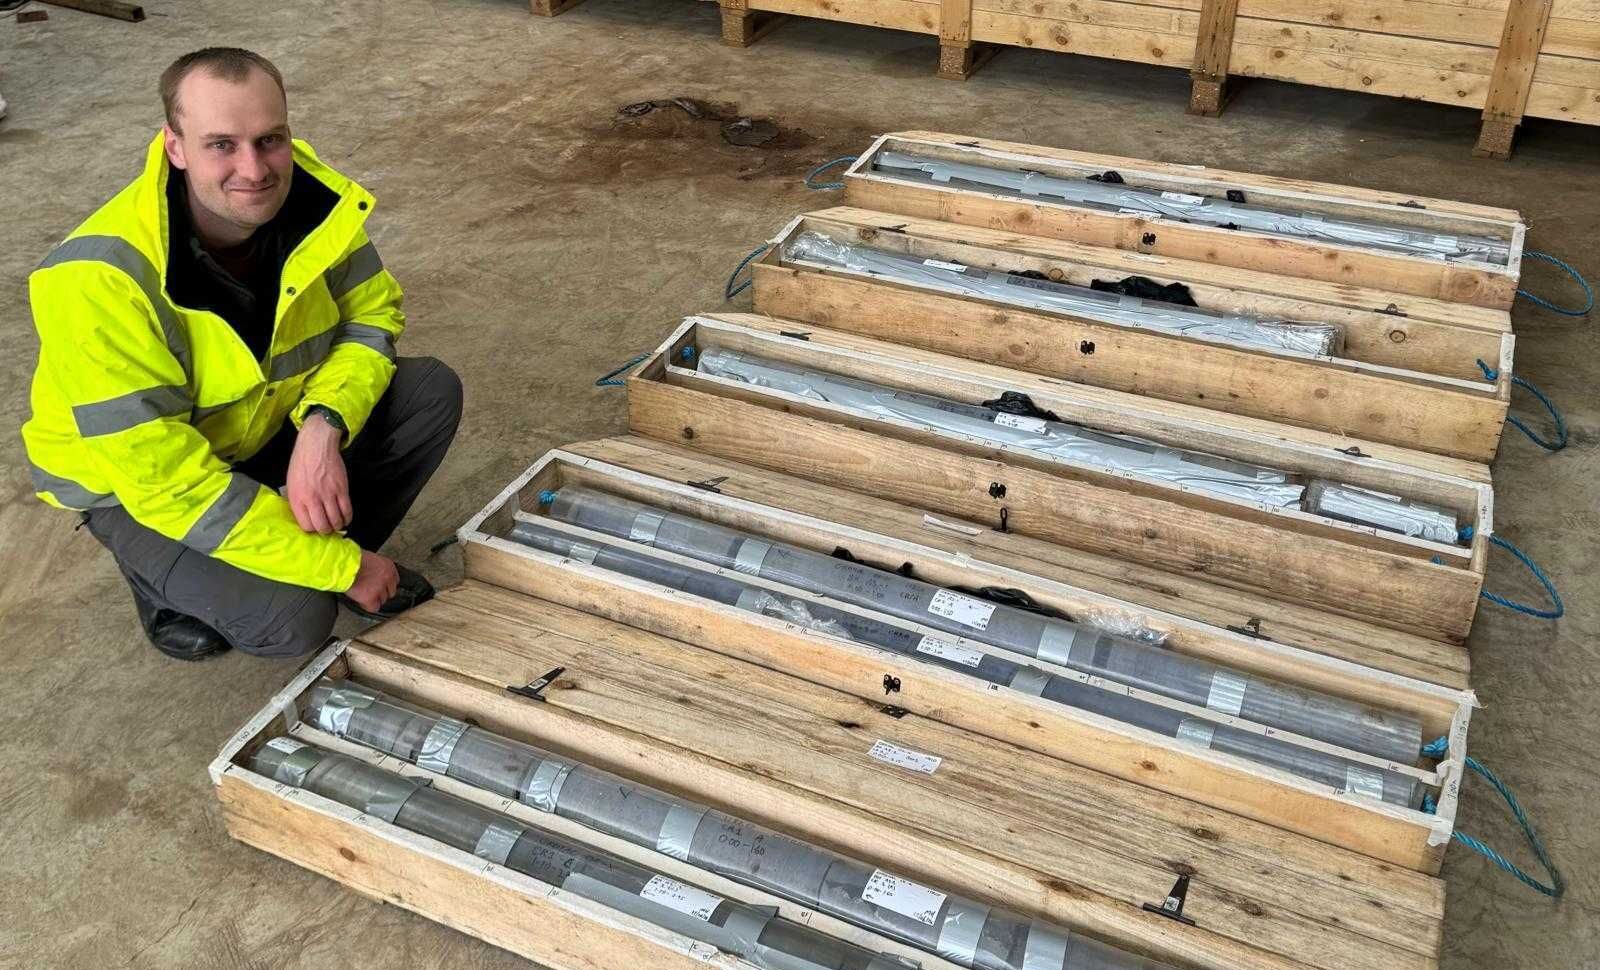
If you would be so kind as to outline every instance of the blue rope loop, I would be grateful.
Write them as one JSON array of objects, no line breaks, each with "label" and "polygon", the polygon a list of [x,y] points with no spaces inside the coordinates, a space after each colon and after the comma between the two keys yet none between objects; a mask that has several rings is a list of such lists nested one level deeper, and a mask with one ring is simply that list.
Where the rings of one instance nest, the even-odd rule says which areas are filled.
[{"label": "blue rope loop", "polygon": [[[1530,888],[1553,899],[1561,897],[1565,893],[1566,884],[1519,802],[1508,786],[1476,758],[1466,756],[1465,766],[1489,782],[1501,796],[1510,810],[1536,857],[1549,875],[1550,885],[1542,883],[1482,841],[1457,830],[1452,831],[1453,839],[1469,847]],[[1422,747],[1422,756],[1435,759],[1443,758],[1447,751],[1447,738],[1441,737]],[[1423,810],[1432,815],[1438,806],[1425,794]]]},{"label": "blue rope loop", "polygon": [[647,359],[650,355],[646,353],[637,356],[603,375],[594,382],[595,387],[625,386],[625,381],[618,376]]},{"label": "blue rope loop", "polygon": [[735,282],[750,263],[768,250],[772,244],[765,243],[753,250],[741,260],[725,285],[725,300],[731,299],[753,284],[753,275],[735,287]]},{"label": "blue rope loop", "polygon": [[1562,260],[1546,253],[1526,249],[1522,255],[1550,263],[1567,273],[1581,288],[1585,296],[1584,306],[1577,309],[1567,308],[1556,305],[1526,290],[1518,289],[1516,293],[1537,305],[1557,314],[1573,317],[1584,317],[1594,308],[1594,294],[1590,285],[1578,271]]},{"label": "blue rope loop", "polygon": [[1513,544],[1499,535],[1489,534],[1486,538],[1493,544],[1509,552],[1528,568],[1544,588],[1553,605],[1551,609],[1542,609],[1513,601],[1502,596],[1485,590],[1480,592],[1480,596],[1484,599],[1517,612],[1533,617],[1552,620],[1560,618],[1564,615],[1564,604],[1552,581],[1529,557]]},{"label": "blue rope loop", "polygon": [[[1555,422],[1555,437],[1553,441],[1547,441],[1531,429],[1519,418],[1513,415],[1508,415],[1507,420],[1538,446],[1552,452],[1564,449],[1569,442],[1569,431],[1563,416],[1546,394],[1531,382],[1517,375],[1512,375],[1510,379],[1512,384],[1523,388],[1533,394],[1544,407]],[[1500,373],[1481,359],[1477,359],[1477,363],[1486,380],[1493,381],[1498,379]]]},{"label": "blue rope loop", "polygon": [[828,169],[841,164],[853,162],[860,156],[854,155],[850,155],[837,158],[819,165],[806,175],[804,183],[809,190],[828,190],[844,188],[844,183],[840,181],[821,183],[817,183],[813,181],[815,177]]}]

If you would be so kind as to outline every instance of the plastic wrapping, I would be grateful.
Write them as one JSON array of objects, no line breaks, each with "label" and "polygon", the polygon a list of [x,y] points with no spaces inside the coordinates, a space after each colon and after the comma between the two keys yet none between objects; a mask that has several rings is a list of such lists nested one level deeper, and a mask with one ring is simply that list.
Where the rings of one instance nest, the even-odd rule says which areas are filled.
[{"label": "plastic wrapping", "polygon": [[1168,447],[1134,438],[1103,433],[1067,423],[1014,414],[876,384],[714,347],[703,347],[698,356],[698,369],[705,373],[839,405],[869,414],[902,419],[928,428],[959,433],[1137,477],[1174,483],[1211,494],[1282,508],[1298,508],[1305,488],[1288,473],[1265,467]]},{"label": "plastic wrapping", "polygon": [[1390,531],[1452,543],[1457,542],[1456,514],[1446,508],[1358,487],[1313,479],[1304,484],[1291,472],[1168,446],[1130,436],[1105,433],[1068,423],[917,393],[715,347],[705,347],[698,356],[698,367],[703,373],[847,407],[858,412],[900,419],[932,429],[954,432],[1148,480],[1169,482],[1216,496],[1278,508],[1298,508]]},{"label": "plastic wrapping", "polygon": [[1137,188],[1116,182],[1048,176],[1041,173],[946,161],[907,153],[884,151],[875,160],[874,169],[901,179],[972,185],[993,192],[1027,198],[1048,198],[1088,207],[1153,216],[1291,238],[1317,239],[1449,261],[1471,260],[1504,266],[1509,264],[1509,243],[1489,237],[1446,234],[1373,222],[1330,217],[1315,212],[1285,212],[1231,200],[1177,192]]},{"label": "plastic wrapping", "polygon": [[[722,898],[633,863],[553,833],[525,827],[516,820],[347,756],[282,738],[268,743],[251,760],[252,771],[303,788],[357,810],[383,817],[399,827],[449,845],[738,956],[767,970],[906,970],[904,963],[775,916],[773,910]],[[407,793],[393,816],[384,814],[385,803],[375,804],[374,793],[402,790]],[[372,722],[398,709],[387,703],[379,709],[363,709],[352,722]],[[309,769],[284,768],[290,756],[310,763]],[[414,716],[418,728],[430,728],[434,719]],[[407,727],[391,717],[385,727],[402,731]]]},{"label": "plastic wrapping", "polygon": [[[966,966],[986,970],[1162,970],[1163,964],[1126,954],[1073,933],[913,881],[735,817],[478,728],[469,728],[458,740],[445,775],[498,794],[525,790],[528,777],[559,774],[565,779],[553,801],[524,803],[636,845],[659,851],[704,870],[809,907]],[[307,715],[317,720],[341,720],[347,728],[346,738],[415,763],[421,752],[398,739],[430,736],[447,719],[362,687],[369,701],[345,717],[334,719],[332,705],[349,703],[352,685],[324,680],[312,688]],[[1059,960],[1035,964],[1022,961],[1032,939],[1037,952],[1053,941],[1066,941]]]},{"label": "plastic wrapping", "polygon": [[1040,280],[961,264],[839,242],[813,231],[802,232],[785,250],[784,259],[838,267],[946,292],[1002,302],[1012,305],[1064,313],[1105,322],[1181,335],[1218,343],[1336,357],[1342,349],[1342,330],[1334,324],[1280,320],[1217,312],[1046,280]]},{"label": "plastic wrapping", "polygon": [[[1417,719],[1227,669],[1138,641],[929,586],[914,580],[801,550],[791,551],[851,569],[834,575],[837,585],[788,583],[895,616],[944,629],[970,641],[1007,647],[996,640],[1033,641],[1032,648],[1006,647],[1062,666],[1394,761],[1416,764],[1422,729]],[[889,622],[787,597],[763,589],[654,558],[641,551],[601,543],[594,564],[755,612],[778,613],[766,604],[787,601],[790,612],[799,607],[816,622],[841,626],[851,639],[993,683],[1022,689],[1051,700],[1176,738],[1182,712],[1104,690]],[[1277,739],[1265,738],[1247,755],[1253,760],[1334,785],[1351,762]],[[587,526],[602,519],[621,527],[616,513],[648,507],[589,490],[564,489],[557,497],[576,490],[562,510]],[[532,521],[518,521],[509,538],[562,556],[580,541]],[[1405,805],[1421,795],[1415,780],[1399,775],[1390,787]],[[763,563],[786,546],[751,538]],[[674,514],[663,514],[659,529],[680,535]],[[1223,741],[1249,733],[1226,727]],[[942,612],[964,620],[950,630]],[[805,570],[789,569],[789,575],[806,580]],[[757,574],[781,582],[787,581],[762,569]],[[917,609],[919,600],[941,612]],[[722,527],[688,520],[713,531]],[[981,616],[984,628],[972,625]]]},{"label": "plastic wrapping", "polygon": [[1422,502],[1354,486],[1314,480],[1308,486],[1305,500],[1308,511],[1346,521],[1358,523],[1446,544],[1461,543],[1456,515],[1452,510]]}]

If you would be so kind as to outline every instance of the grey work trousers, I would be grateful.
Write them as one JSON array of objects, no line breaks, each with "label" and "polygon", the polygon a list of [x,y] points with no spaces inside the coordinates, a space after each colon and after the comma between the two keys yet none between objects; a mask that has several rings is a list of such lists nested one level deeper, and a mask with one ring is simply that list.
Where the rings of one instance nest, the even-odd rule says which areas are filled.
[{"label": "grey work trousers", "polygon": [[[263,578],[191,549],[138,523],[120,506],[90,510],[85,517],[90,532],[112,553],[136,597],[203,621],[243,652],[272,657],[301,656],[324,645],[338,613],[335,594]],[[451,368],[434,358],[400,358],[392,380],[355,441],[344,451],[353,515],[345,534],[366,550],[377,551],[393,532],[443,458],[455,434],[462,408],[462,385]],[[288,423],[258,454],[234,466],[236,470],[275,490],[283,486],[297,430]]]}]

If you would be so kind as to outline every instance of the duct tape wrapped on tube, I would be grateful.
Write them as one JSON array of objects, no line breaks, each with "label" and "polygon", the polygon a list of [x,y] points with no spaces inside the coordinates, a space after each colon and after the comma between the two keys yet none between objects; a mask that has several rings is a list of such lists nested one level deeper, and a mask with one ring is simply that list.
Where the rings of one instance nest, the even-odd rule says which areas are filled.
[{"label": "duct tape wrapped on tube", "polygon": [[798,235],[783,253],[787,261],[835,267],[948,293],[995,301],[1021,307],[1074,315],[1082,318],[1248,348],[1293,352],[1317,356],[1338,356],[1342,351],[1342,329],[1333,323],[1293,321],[1229,314],[1062,283],[1019,276],[941,260],[927,260],[887,250],[838,242],[820,233],[808,231]]},{"label": "duct tape wrapped on tube", "polygon": [[[905,970],[897,958],[874,952],[775,916],[774,911],[719,897],[629,861],[556,834],[523,826],[510,817],[431,789],[340,753],[322,752],[300,786],[332,800],[369,813],[373,793],[407,789],[412,793],[389,821],[399,827],[500,864],[534,878],[739,956],[755,965],[772,970]],[[284,752],[266,746],[251,760],[251,771],[282,781]],[[769,935],[766,930],[776,923],[787,924],[784,932]]]},{"label": "duct tape wrapped on tube", "polygon": [[1031,171],[1016,171],[990,166],[947,161],[908,153],[885,151],[874,160],[874,171],[909,180],[970,186],[1022,198],[1043,198],[1101,210],[1131,213],[1285,237],[1335,242],[1448,261],[1470,260],[1504,266],[1509,263],[1509,242],[1491,237],[1446,234],[1371,221],[1332,218],[1316,212],[1286,212],[1224,198],[1138,188],[1123,183],[1053,176]]},{"label": "duct tape wrapped on tube", "polygon": [[[1220,665],[1076,622],[1049,617],[937,587],[926,582],[778,542],[768,542],[725,527],[586,488],[561,488],[550,510],[554,518],[620,538],[631,535],[631,523],[641,515],[661,516],[654,547],[729,569],[746,541],[761,541],[765,549],[757,576],[1070,669],[1203,707],[1212,696]],[[1416,717],[1248,674],[1232,672],[1242,680],[1238,717],[1402,764],[1415,764],[1420,752],[1421,724]],[[840,616],[827,616],[825,605],[806,604],[810,616],[841,621],[854,637],[928,662],[942,659],[897,636]],[[604,553],[596,562],[637,576],[648,572],[675,586],[665,563],[630,564],[639,558]],[[1017,670],[980,666],[975,673],[1005,684]],[[737,602],[739,596],[730,589],[720,601]]]},{"label": "duct tape wrapped on tube", "polygon": [[[528,804],[644,848],[654,849],[702,870],[814,909],[968,967],[1001,970],[1160,970],[1165,966],[1080,937],[1065,928],[1037,922],[843,856],[761,826],[583,764],[560,759],[531,745],[471,727],[456,742],[446,774],[498,793],[547,763],[570,766],[554,803]],[[680,918],[715,924],[701,939],[725,947],[731,935],[769,947],[789,935],[788,923],[755,906],[724,914],[730,901],[663,876],[590,868],[581,871],[612,888],[603,892],[581,882],[614,904],[625,894],[679,914],[670,918],[649,907],[637,908],[680,930]],[[381,694],[349,722],[350,736],[388,739],[393,746],[377,750],[414,762],[401,739],[430,732],[444,718]],[[500,844],[483,829],[465,828],[454,836],[482,856]],[[340,690],[341,682],[321,681],[312,690],[308,706],[313,711]],[[507,864],[515,868],[523,843],[548,836],[528,828],[507,854]],[[267,758],[255,769],[270,775],[280,770],[281,758]],[[1060,962],[1024,962],[1031,955],[1066,954]],[[1093,955],[1102,962],[1069,962],[1073,952]],[[508,832],[519,824],[490,812]]]}]

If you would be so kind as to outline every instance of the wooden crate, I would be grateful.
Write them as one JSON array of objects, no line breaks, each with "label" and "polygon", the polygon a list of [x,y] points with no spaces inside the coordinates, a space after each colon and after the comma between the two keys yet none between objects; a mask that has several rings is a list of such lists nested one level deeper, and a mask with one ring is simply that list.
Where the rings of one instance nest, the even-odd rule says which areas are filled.
[{"label": "wooden crate", "polygon": [[772,28],[786,14],[909,31],[939,37],[938,76],[964,80],[997,48],[1016,46],[1190,69],[1192,82],[1189,111],[1207,116],[1221,113],[1228,76],[1259,77],[1482,109],[1482,129],[1473,153],[1486,157],[1509,158],[1514,131],[1524,115],[1600,125],[1600,10],[1589,0],[1446,0],[1338,0],[1319,4],[1296,0],[749,0],[720,0],[723,43],[743,48]]},{"label": "wooden crate", "polygon": [[[882,135],[848,168],[843,178],[846,200],[852,206],[1101,246],[1503,309],[1511,307],[1520,273],[1525,227],[1519,214],[1510,210],[1341,186],[938,133],[904,132]],[[1470,260],[1449,261],[1333,242],[1268,235],[1139,214],[1092,209],[1060,202],[1019,198],[971,188],[909,180],[873,169],[876,156],[888,149],[954,162],[1075,179],[1115,171],[1133,188],[1220,198],[1231,190],[1264,207],[1370,221],[1439,234],[1484,236],[1504,241],[1510,249],[1506,265]]]},{"label": "wooden crate", "polygon": [[[1026,237],[1001,231],[846,209],[804,215],[783,229],[753,267],[754,308],[759,312],[1097,386],[1484,462],[1497,451],[1509,405],[1514,342],[1505,312],[1371,292],[1348,293],[1346,287]],[[1339,324],[1346,338],[1343,356],[1335,358],[1234,346],[962,295],[787,256],[789,242],[807,232],[895,253],[1000,272],[1029,271],[1080,285],[1132,275],[1189,285],[1197,302],[1208,310]],[[1497,369],[1496,381],[1485,381],[1478,362]],[[1367,309],[1378,300],[1395,312]]]},{"label": "wooden crate", "polygon": [[[1437,966],[1444,900],[1441,880],[1045,757],[910,712],[891,717],[881,705],[810,681],[472,580],[405,615],[328,649],[229,740],[211,771],[231,834],[383,901],[392,902],[560,970],[747,966],[720,954],[248,770],[250,753],[276,735],[357,753],[300,720],[306,691],[321,674],[347,678],[429,708],[732,813],[913,878],[1048,920],[1183,967],[1201,970],[1429,970]],[[876,949],[905,954],[909,949],[675,862],[434,775],[434,787],[629,857],[726,896],[776,906],[782,914]],[[868,754],[878,739],[943,759],[932,774],[893,768]],[[1178,875],[1190,876],[1186,925],[1143,909],[1161,901]],[[565,668],[537,702],[507,692],[557,668]],[[928,970],[950,970],[952,965],[928,953],[912,957]],[[372,762],[413,775],[417,770],[367,751]]]},{"label": "wooden crate", "polygon": [[[628,379],[630,426],[634,432],[712,454],[973,520],[999,524],[1026,535],[1280,599],[1300,602],[1425,636],[1464,639],[1476,611],[1492,524],[1492,489],[1480,468],[1458,477],[1405,463],[1352,457],[1332,447],[1303,447],[1217,425],[1204,410],[1158,414],[1127,395],[1091,402],[1062,387],[1013,371],[816,330],[797,336],[792,323],[747,315],[691,317]],[[1231,500],[986,441],[716,377],[681,364],[684,350],[714,346],[813,367],[885,385],[978,403],[1020,390],[1042,407],[1091,426],[1454,507],[1462,523],[1481,530],[1467,547],[1420,540],[1302,512]]]},{"label": "wooden crate", "polygon": [[[915,661],[878,649],[523,546],[505,538],[518,518],[540,514],[542,492],[578,483],[684,510],[765,536],[809,532],[809,546],[838,545],[845,532],[835,523],[725,498],[715,491],[643,475],[557,450],[528,470],[461,530],[468,577],[540,597],[872,700],[884,701],[886,677],[900,682],[890,699],[899,707],[984,736],[1405,867],[1436,873],[1454,809],[1456,774],[1452,763],[1432,772],[1337,750],[1344,756],[1411,775],[1442,789],[1439,815],[1430,815],[1337,790],[1292,775]],[[1252,672],[1413,713],[1428,733],[1464,743],[1473,695],[1166,616],[1150,621],[1185,633],[1168,644]],[[943,559],[942,569],[964,586],[984,585],[985,572],[960,559],[925,549],[922,560]],[[1143,623],[1147,611],[1078,590],[1066,595],[1081,605],[1097,599],[1101,607]],[[677,557],[680,565],[768,587],[767,581]],[[1129,690],[1040,662],[1042,667],[1119,693]],[[1186,712],[1259,731],[1234,717],[1183,707]],[[544,518],[551,528],[581,536],[592,533]],[[1180,707],[1179,702],[1137,694],[1151,703]],[[870,548],[851,534],[846,538],[850,548]],[[868,615],[872,612],[829,601],[828,605]],[[780,586],[789,597],[818,598]],[[866,539],[883,544],[888,537],[869,534]]]}]

